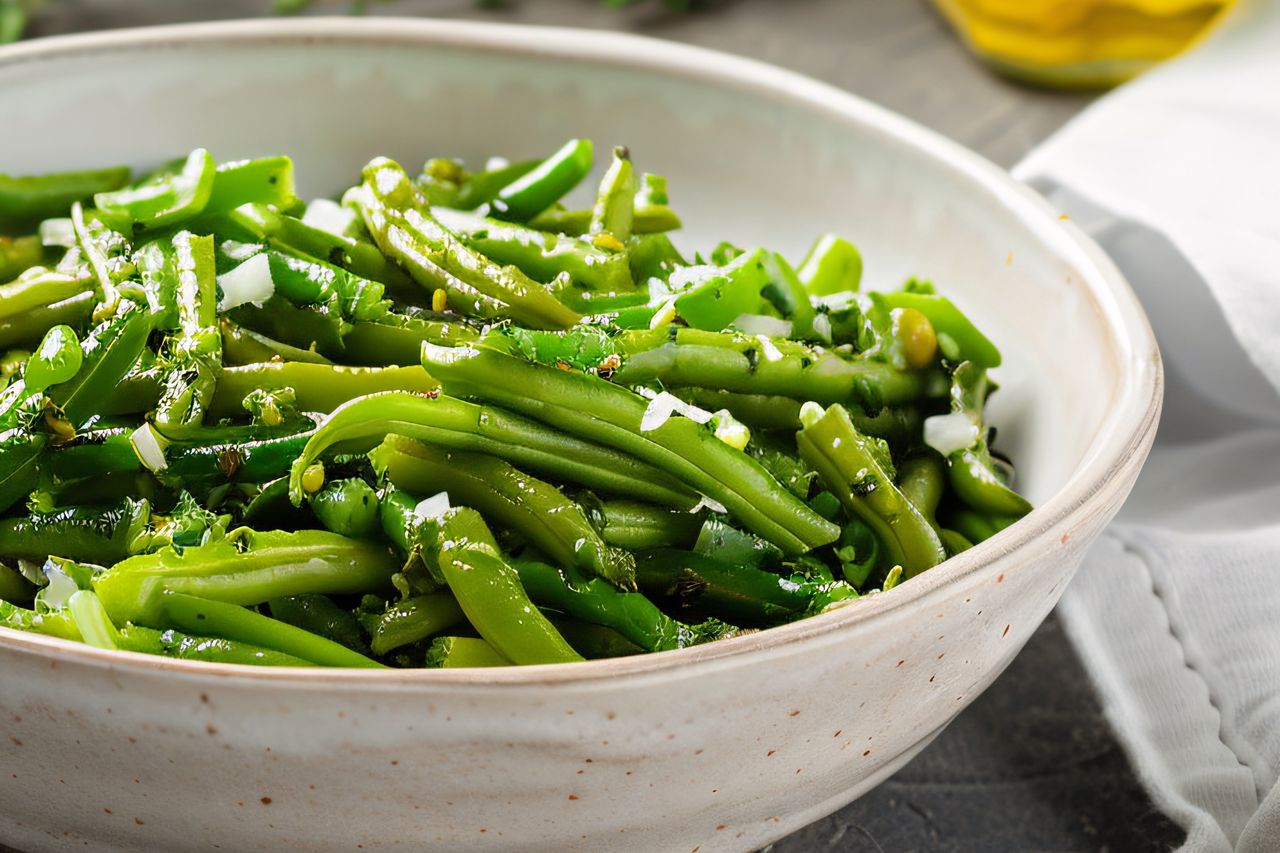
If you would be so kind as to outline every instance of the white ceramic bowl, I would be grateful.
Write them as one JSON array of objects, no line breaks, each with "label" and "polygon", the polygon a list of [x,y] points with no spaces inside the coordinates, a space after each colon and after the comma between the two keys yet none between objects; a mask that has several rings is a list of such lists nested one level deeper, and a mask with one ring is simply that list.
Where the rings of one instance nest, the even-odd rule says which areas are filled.
[{"label": "white ceramic bowl", "polygon": [[803,622],[695,649],[614,661],[493,671],[262,671],[111,653],[0,630],[0,837],[24,849],[201,850],[457,849],[740,850],[756,848],[838,808],[903,766],[1002,671],[1054,604],[1088,544],[1126,496],[1153,439],[1161,398],[1158,350],[1134,296],[1108,259],[1035,196],[974,154],[843,92],[762,64],[667,43],[599,33],[419,21],[337,19],[163,28],[39,41],[0,50],[0,170],[17,173],[126,162],[144,166],[203,145],[221,159],[281,152],[295,156],[305,192],[332,192],[353,181],[362,162],[383,153],[414,165],[430,155],[537,155],[573,135],[629,144],[641,165],[669,175],[675,204],[691,227],[685,245],[708,247],[721,237],[800,253],[821,230],[848,234],[863,247],[870,284],[893,284],[909,274],[932,277],[989,331],[1007,356],[994,406],[1003,448],[1015,458],[1036,511],[991,540],[890,592]]}]

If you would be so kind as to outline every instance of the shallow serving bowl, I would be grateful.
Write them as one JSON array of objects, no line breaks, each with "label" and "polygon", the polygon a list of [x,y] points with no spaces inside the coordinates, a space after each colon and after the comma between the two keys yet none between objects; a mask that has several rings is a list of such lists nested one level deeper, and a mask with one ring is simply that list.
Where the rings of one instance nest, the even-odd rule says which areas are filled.
[{"label": "shallow serving bowl", "polygon": [[1001,344],[1006,358],[992,412],[1036,511],[991,540],[890,592],[796,624],[689,650],[578,665],[470,671],[268,671],[131,656],[0,630],[0,838],[25,850],[276,850],[435,849],[746,850],[758,847],[851,801],[907,762],[1003,670],[1058,599],[1088,544],[1124,499],[1150,447],[1160,408],[1161,371],[1155,343],[1135,298],[1113,266],[1067,222],[1001,171],[953,144],[843,92],[765,65],[672,44],[601,33],[421,21],[336,19],[175,27],[46,40],[0,50],[0,170],[15,174],[124,162],[147,166],[203,145],[220,158],[292,153],[306,193],[336,192],[376,153],[416,165],[429,155],[536,156],[573,135],[629,144],[641,166],[669,175],[675,204],[691,227],[682,244],[709,249],[721,237],[800,253],[821,230],[847,234],[863,247],[870,285],[893,285],[910,274],[933,278]]}]

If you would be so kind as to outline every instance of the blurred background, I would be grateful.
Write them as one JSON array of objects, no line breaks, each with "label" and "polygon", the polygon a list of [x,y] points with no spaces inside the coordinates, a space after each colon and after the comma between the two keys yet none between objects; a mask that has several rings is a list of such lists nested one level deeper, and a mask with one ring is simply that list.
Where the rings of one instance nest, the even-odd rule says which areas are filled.
[{"label": "blurred background", "polygon": [[[742,54],[809,74],[886,106],[965,144],[1002,166],[1011,166],[1105,91],[1192,45],[1232,0],[692,0],[387,0],[361,3],[329,0],[0,0],[0,41],[132,26],[290,14],[368,13],[621,30]],[[1098,850],[1163,851],[1181,843],[1182,831],[1152,807],[1102,715],[1095,694],[1057,619],[1050,618],[1005,675],[916,760],[872,794],[773,847],[775,853],[827,850],[908,851]]]}]

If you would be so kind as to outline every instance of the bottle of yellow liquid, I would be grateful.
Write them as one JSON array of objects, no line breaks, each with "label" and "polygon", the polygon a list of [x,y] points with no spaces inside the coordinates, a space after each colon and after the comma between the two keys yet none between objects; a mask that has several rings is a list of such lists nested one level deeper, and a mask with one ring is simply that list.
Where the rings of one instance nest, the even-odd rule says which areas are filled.
[{"label": "bottle of yellow liquid", "polygon": [[950,21],[975,53],[1000,73],[1040,85],[1068,88],[1090,88],[1112,86],[1185,49],[1235,0],[933,0],[944,16]]}]

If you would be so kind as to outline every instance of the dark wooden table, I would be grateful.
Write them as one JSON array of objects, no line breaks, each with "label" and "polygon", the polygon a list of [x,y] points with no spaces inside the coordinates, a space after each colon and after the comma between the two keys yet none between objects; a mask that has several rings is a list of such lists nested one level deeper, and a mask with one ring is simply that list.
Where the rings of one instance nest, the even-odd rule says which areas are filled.
[{"label": "dark wooden table", "polygon": [[[774,845],[773,853],[807,853],[818,850],[861,851],[1167,851],[1178,844],[1183,834],[1151,806],[1109,730],[1090,685],[1058,622],[1051,616],[1007,672],[912,763],[868,796]],[[1031,91],[996,79],[970,58],[923,0],[713,0],[691,15],[668,12],[655,0],[619,12],[593,0],[527,0],[482,4],[470,0],[402,0],[375,7],[380,14],[416,15],[623,30],[749,55],[831,82],[915,119],[1008,167],[1091,101],[1090,95]],[[32,36],[147,24],[263,15],[271,0],[53,0],[31,28]],[[319,3],[318,12],[343,12],[346,3]]]}]

